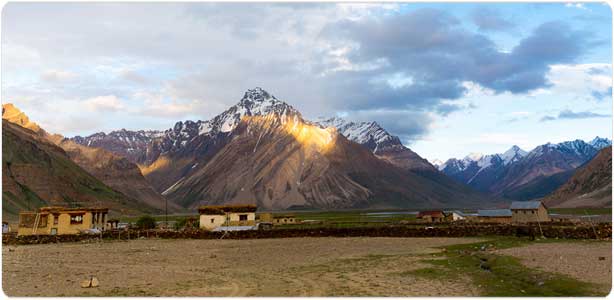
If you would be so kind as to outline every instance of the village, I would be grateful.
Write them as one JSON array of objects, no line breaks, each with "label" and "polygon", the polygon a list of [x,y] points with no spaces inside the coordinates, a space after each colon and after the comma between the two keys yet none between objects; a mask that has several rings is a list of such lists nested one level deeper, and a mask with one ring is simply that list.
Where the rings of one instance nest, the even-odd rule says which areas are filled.
[{"label": "village", "polygon": [[[202,231],[216,232],[260,230],[269,230],[282,228],[329,227],[336,223],[325,220],[312,220],[298,217],[296,212],[259,212],[256,205],[215,205],[198,207],[198,217],[186,217],[181,227],[175,220],[172,227],[167,221],[160,221],[145,229],[131,223],[122,222],[117,218],[109,218],[109,209],[100,207],[90,208],[72,208],[56,206],[42,207],[35,211],[27,211],[19,213],[19,222],[16,230],[6,222],[3,222],[3,234],[22,236],[99,234],[105,231],[112,231],[132,229],[175,230],[197,229]],[[541,201],[513,201],[507,209],[482,209],[472,212],[457,210],[425,210],[408,213],[410,217],[395,221],[382,222],[388,225],[403,225],[422,226],[427,229],[435,225],[497,224],[508,225],[534,224],[541,230],[541,226],[551,223],[565,224],[582,223],[599,223],[606,222],[610,219],[599,216],[591,216],[551,214]],[[367,222],[358,223],[354,226],[370,226]],[[379,213],[369,213],[374,216]]]}]

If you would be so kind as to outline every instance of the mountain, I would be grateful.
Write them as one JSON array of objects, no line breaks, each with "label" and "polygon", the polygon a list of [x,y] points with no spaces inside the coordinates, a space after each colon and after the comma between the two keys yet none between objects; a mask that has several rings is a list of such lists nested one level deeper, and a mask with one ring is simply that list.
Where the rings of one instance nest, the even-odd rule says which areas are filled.
[{"label": "mountain", "polygon": [[[253,203],[265,209],[312,208],[405,207],[447,206],[468,207],[487,201],[483,196],[460,184],[445,177],[426,162],[434,174],[421,174],[417,171],[399,167],[373,153],[388,153],[378,149],[400,145],[398,138],[380,139],[382,131],[377,130],[375,123],[365,127],[369,133],[363,144],[352,141],[334,127],[305,120],[299,111],[260,88],[256,88],[246,92],[239,102],[211,120],[177,122],[174,127],[159,134],[145,147],[143,159],[136,161],[149,182],[167,198],[182,206],[191,208],[204,204]],[[73,140],[80,143],[88,143],[92,136]]]},{"label": "mountain", "polygon": [[337,131],[349,140],[357,143],[365,147],[378,157],[406,170],[431,171],[436,170],[430,163],[408,148],[403,145],[398,137],[392,135],[375,122],[351,122],[339,117],[331,118],[319,118],[315,123],[323,128],[332,127],[337,129]]},{"label": "mountain", "polygon": [[133,214],[144,210],[128,197],[112,189],[74,163],[63,149],[31,130],[9,122],[2,119],[2,171],[3,219],[16,219],[19,211],[33,209],[45,205],[94,206],[106,205],[114,212],[119,212],[125,214]]},{"label": "mountain", "polygon": [[[103,149],[83,146],[56,134],[53,135],[48,133],[38,125],[29,121],[26,115],[10,103],[3,105],[3,119],[21,126],[24,125],[28,128],[35,129],[33,132],[42,138],[58,146],[63,149],[70,159],[86,171],[108,186],[116,191],[120,192],[135,202],[142,204],[145,211],[152,211],[152,208],[159,212],[165,209],[166,201],[159,193],[155,191],[142,175],[137,165],[118,155]],[[179,207],[171,203],[169,206],[170,211],[178,210]],[[20,116],[16,119],[14,116]]]},{"label": "mountain", "polygon": [[586,164],[578,169],[569,180],[553,193],[544,199],[545,204],[551,207],[570,207],[574,208],[583,207],[611,207],[612,201],[612,148],[606,146],[591,160]]},{"label": "mountain", "polygon": [[78,144],[89,147],[96,148],[103,148],[124,157],[133,162],[143,162],[147,160],[147,147],[151,142],[154,139],[161,136],[163,132],[157,131],[131,131],[123,129],[117,131],[113,131],[108,134],[101,132],[91,135],[86,138],[78,136],[70,139]]},{"label": "mountain", "polygon": [[600,150],[604,148],[609,147],[612,145],[612,141],[609,139],[605,138],[601,138],[597,136],[593,140],[588,143],[595,148]]},{"label": "mountain", "polygon": [[461,160],[451,158],[439,167],[442,172],[458,181],[466,184],[477,190],[488,193],[494,196],[517,200],[527,200],[544,197],[556,189],[570,178],[576,168],[588,161],[599,151],[600,147],[611,144],[610,140],[597,137],[589,143],[579,140],[569,141],[556,144],[548,143],[537,147],[528,153],[515,145],[504,153],[490,155],[472,154]]}]

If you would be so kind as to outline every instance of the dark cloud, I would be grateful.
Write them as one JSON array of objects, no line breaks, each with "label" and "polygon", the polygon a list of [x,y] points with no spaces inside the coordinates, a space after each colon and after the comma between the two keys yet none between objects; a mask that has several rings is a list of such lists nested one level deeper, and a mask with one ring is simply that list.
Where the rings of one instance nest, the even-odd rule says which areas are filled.
[{"label": "dark cloud", "polygon": [[579,119],[600,118],[608,118],[612,116],[609,114],[603,114],[586,111],[575,112],[570,110],[562,110],[556,117],[554,116],[544,116],[539,120],[543,122],[548,121],[552,121],[562,119]]},{"label": "dark cloud", "polygon": [[473,21],[480,31],[508,31],[514,28],[515,24],[507,20],[500,15],[497,10],[486,8],[479,9],[475,9],[472,13],[471,17]]},{"label": "dark cloud", "polygon": [[432,121],[428,115],[419,112],[392,110],[361,110],[349,112],[345,118],[349,120],[370,122],[371,121],[375,121],[388,131],[398,136],[405,143],[410,143],[427,134],[429,129],[429,126]]},{"label": "dark cloud", "polygon": [[584,53],[589,36],[586,32],[576,31],[564,22],[551,22],[540,25],[509,52],[501,52],[492,40],[483,35],[474,33],[464,29],[456,18],[444,11],[433,9],[420,9],[405,15],[395,15],[386,18],[339,22],[326,28],[325,36],[346,42],[356,43],[358,47],[348,54],[349,61],[358,64],[384,60],[388,64],[377,72],[393,74],[401,72],[413,78],[413,84],[393,91],[388,87],[376,87],[366,82],[356,83],[368,88],[369,94],[377,93],[377,96],[369,95],[367,102],[359,101],[361,106],[372,106],[437,107],[442,99],[456,99],[462,96],[465,91],[461,84],[465,81],[474,82],[498,92],[525,93],[540,88],[548,87],[549,83],[546,77],[550,64],[572,63]]}]

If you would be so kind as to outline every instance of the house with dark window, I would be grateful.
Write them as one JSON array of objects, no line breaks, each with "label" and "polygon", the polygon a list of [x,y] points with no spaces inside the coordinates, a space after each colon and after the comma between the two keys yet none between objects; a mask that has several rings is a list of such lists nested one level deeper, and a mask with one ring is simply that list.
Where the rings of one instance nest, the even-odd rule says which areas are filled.
[{"label": "house with dark window", "polygon": [[236,227],[253,227],[257,224],[255,218],[257,207],[256,205],[220,205],[216,206],[203,206],[199,207],[200,223],[200,228],[206,230],[214,230],[220,227],[232,227],[236,229]]},{"label": "house with dark window", "polygon": [[511,204],[510,208],[512,212],[512,221],[516,223],[543,222],[549,222],[550,220],[547,209],[544,204],[540,201],[515,201]]},{"label": "house with dark window", "polygon": [[106,224],[108,212],[108,208],[70,208],[54,206],[52,207],[43,207],[34,212],[21,212],[19,216],[18,235],[51,235],[76,234],[88,231],[93,229],[104,230]]}]

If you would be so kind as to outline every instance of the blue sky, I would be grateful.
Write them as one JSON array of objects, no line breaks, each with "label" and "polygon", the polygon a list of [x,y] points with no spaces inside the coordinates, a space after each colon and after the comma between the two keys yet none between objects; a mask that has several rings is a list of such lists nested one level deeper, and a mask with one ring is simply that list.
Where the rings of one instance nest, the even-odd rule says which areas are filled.
[{"label": "blue sky", "polygon": [[527,150],[544,143],[612,136],[612,48],[612,14],[609,5],[600,3],[458,3],[364,4],[169,3],[60,3],[10,3],[5,6],[2,15],[2,102],[13,102],[50,132],[71,136],[118,129],[167,129],[180,120],[209,119],[238,101],[246,89],[259,86],[299,109],[307,119],[336,115],[358,121],[376,121],[401,138],[407,146],[429,160],[462,157],[471,152],[500,153],[515,144]]}]

